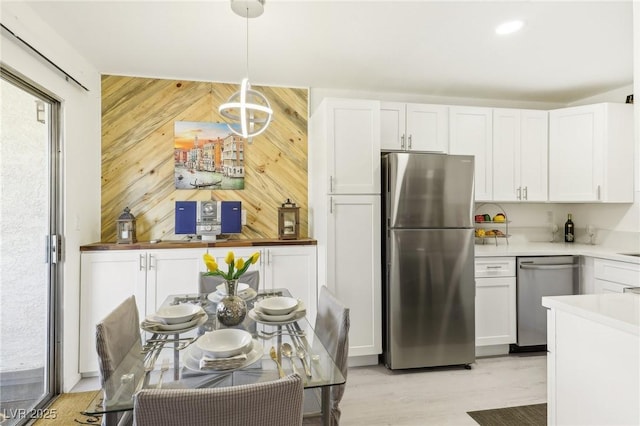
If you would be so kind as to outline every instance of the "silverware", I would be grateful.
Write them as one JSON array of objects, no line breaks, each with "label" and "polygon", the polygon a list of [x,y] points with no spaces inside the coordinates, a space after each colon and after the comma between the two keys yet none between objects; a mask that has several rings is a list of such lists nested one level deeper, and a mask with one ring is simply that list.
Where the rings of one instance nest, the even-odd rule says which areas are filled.
[{"label": "silverware", "polygon": [[272,359],[276,364],[277,365],[280,378],[284,378],[285,376],[284,370],[283,370],[279,361],[278,360],[276,351],[275,347],[272,346],[270,350],[270,355]]},{"label": "silverware", "polygon": [[159,380],[157,385],[156,388],[159,389],[162,387],[163,377],[164,373],[169,370],[170,362],[168,358],[164,358],[161,365],[161,368]]},{"label": "silverware", "polygon": [[298,345],[297,348],[296,354],[301,360],[305,370],[307,377],[311,378],[312,376],[309,366],[306,360],[306,351],[302,345]]},{"label": "silverware", "polygon": [[293,359],[293,350],[290,344],[288,343],[283,343],[281,347],[281,351],[284,356],[288,358],[289,358],[292,368],[293,373],[298,374],[298,372]]},{"label": "silverware", "polygon": [[303,336],[306,334],[303,330],[298,331],[291,331],[293,330],[286,331],[282,331],[282,330],[270,332],[264,331],[259,330],[258,332],[259,334],[263,334],[265,336],[288,335],[292,335]]},{"label": "silverware", "polygon": [[275,337],[286,336],[299,337],[304,335],[286,333],[266,334],[265,334],[261,332],[257,332],[256,336],[264,340],[269,340]]}]

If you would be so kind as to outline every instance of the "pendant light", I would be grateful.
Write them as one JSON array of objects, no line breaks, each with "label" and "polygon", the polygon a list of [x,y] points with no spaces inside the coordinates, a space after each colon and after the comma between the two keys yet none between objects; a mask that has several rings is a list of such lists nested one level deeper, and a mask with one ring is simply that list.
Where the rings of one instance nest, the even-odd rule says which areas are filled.
[{"label": "pendant light", "polygon": [[[249,70],[249,18],[259,17],[264,11],[264,0],[231,0],[231,8],[237,14],[246,18],[247,45],[246,68],[246,76],[241,83],[240,90],[231,95],[227,102],[221,105],[218,109],[219,113],[228,120],[226,124],[230,131],[245,138],[251,138],[260,134],[266,130],[272,119],[273,112],[269,103],[265,96],[252,88],[248,78]],[[234,126],[240,124],[240,132]]]}]

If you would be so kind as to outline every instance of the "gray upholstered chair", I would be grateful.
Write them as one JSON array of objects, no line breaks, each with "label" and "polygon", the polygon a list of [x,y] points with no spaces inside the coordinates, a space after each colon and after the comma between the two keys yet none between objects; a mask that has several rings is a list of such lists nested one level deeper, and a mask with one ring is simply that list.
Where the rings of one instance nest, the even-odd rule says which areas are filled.
[{"label": "gray upholstered chair", "polygon": [[297,426],[301,424],[302,418],[303,388],[302,379],[299,375],[295,374],[281,379],[267,382],[218,388],[192,389],[143,389],[134,396],[134,426],[173,426],[178,425],[201,426],[243,426],[250,425],[273,426]]},{"label": "gray upholstered chair", "polygon": [[[315,332],[324,347],[332,358],[346,380],[348,363],[348,335],[350,326],[349,309],[344,306],[326,286],[321,286],[319,296],[318,307],[315,324]],[[341,413],[339,405],[345,390],[346,384],[331,387],[330,394],[330,419],[332,425],[338,425]],[[309,413],[305,412],[303,424],[320,424],[320,413]],[[305,398],[313,398],[312,393],[317,392],[316,388],[305,391]]]},{"label": "gray upholstered chair", "polygon": [[[130,296],[119,305],[96,325],[96,345],[99,361],[99,368],[101,384],[106,393],[106,398],[112,398],[118,388],[114,386],[108,386],[108,381],[117,369],[121,371],[129,371],[136,363],[143,364],[141,353],[142,348],[139,324],[139,316],[134,295]],[[102,422],[102,426],[130,425],[132,421],[132,415],[128,412],[123,414],[114,413],[104,414]]]},{"label": "gray upholstered chair", "polygon": [[[201,293],[211,293],[216,291],[216,287],[226,281],[221,276],[211,275],[203,275],[202,273],[200,274],[199,291]],[[259,271],[247,271],[239,278],[239,282],[245,283],[249,285],[253,290],[258,291],[260,278]]]}]

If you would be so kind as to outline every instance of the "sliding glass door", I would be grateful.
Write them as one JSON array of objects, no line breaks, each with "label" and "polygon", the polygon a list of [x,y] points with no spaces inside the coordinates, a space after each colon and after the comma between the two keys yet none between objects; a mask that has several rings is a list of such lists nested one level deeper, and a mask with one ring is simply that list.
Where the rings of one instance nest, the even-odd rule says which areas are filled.
[{"label": "sliding glass door", "polygon": [[44,411],[38,409],[45,405],[57,391],[58,378],[55,373],[58,353],[56,332],[58,275],[57,247],[59,230],[59,143],[58,130],[59,102],[3,68],[0,81],[0,337],[0,422],[1,426],[25,424],[30,416],[41,417]]}]

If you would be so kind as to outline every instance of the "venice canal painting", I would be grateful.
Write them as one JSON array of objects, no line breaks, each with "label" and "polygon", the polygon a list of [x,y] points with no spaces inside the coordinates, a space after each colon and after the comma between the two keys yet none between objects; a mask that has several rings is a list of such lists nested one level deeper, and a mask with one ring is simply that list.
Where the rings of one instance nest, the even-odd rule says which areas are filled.
[{"label": "venice canal painting", "polygon": [[174,125],[174,164],[175,188],[180,189],[237,190],[244,189],[244,150],[245,140],[241,137],[232,133],[224,123],[177,121]]}]

